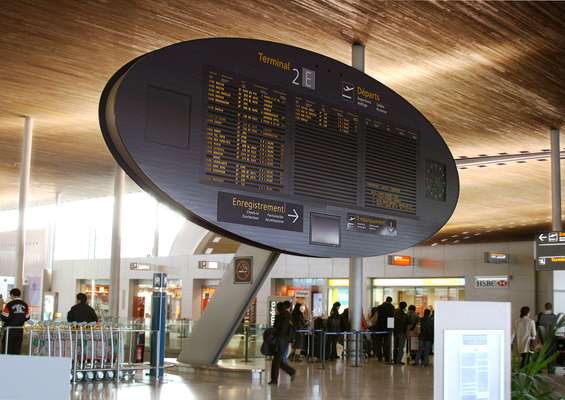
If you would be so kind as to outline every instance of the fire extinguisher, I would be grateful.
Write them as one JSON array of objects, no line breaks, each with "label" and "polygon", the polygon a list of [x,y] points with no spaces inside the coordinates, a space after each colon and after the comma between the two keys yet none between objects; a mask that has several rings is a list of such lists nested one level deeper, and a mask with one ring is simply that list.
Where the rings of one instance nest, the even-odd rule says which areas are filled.
[{"label": "fire extinguisher", "polygon": [[135,362],[138,363],[143,363],[144,358],[145,346],[145,334],[146,333],[142,332],[137,335],[136,341],[135,354]]}]

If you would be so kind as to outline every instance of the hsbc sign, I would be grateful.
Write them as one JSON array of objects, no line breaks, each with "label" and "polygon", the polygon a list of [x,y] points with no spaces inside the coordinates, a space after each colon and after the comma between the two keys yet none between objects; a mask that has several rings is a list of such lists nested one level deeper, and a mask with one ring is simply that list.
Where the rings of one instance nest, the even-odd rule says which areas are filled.
[{"label": "hsbc sign", "polygon": [[510,276],[475,276],[475,288],[503,289],[509,287]]}]

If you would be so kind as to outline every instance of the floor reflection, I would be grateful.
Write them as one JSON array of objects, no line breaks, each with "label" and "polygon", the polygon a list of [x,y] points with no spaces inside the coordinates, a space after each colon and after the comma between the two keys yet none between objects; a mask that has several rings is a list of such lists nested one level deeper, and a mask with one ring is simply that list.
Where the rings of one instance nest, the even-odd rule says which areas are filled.
[{"label": "floor reflection", "polygon": [[172,399],[199,400],[223,399],[230,400],[273,400],[280,399],[335,400],[339,399],[420,400],[431,400],[433,396],[433,369],[404,366],[392,366],[371,361],[360,367],[348,367],[339,361],[321,369],[319,364],[298,363],[292,365],[297,368],[299,374],[292,384],[286,375],[282,375],[278,387],[266,386],[268,376],[263,376],[262,381],[252,379],[249,374],[227,374],[221,377],[214,374],[197,374],[182,372],[180,367],[169,370],[163,383],[151,384],[149,377],[138,375],[132,381],[118,384],[105,382],[83,383],[75,385],[72,390],[71,400],[117,399],[148,400]]}]

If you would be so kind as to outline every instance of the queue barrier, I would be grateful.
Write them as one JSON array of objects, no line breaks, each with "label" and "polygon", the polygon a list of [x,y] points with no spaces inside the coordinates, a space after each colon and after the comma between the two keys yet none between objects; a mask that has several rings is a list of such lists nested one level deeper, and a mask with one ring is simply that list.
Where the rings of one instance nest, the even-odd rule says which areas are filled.
[{"label": "queue barrier", "polygon": [[160,332],[130,327],[123,327],[93,323],[68,323],[56,322],[44,323],[29,323],[23,327],[4,327],[3,338],[3,352],[7,355],[11,336],[15,339],[22,342],[22,355],[48,357],[62,357],[71,359],[72,370],[70,372],[70,380],[74,383],[82,381],[121,380],[127,380],[132,378],[136,371],[162,369],[166,366],[156,367],[144,361],[145,339],[148,335],[155,335],[160,340]]},{"label": "queue barrier", "polygon": [[[320,329],[295,330],[296,333],[305,335],[307,339],[306,353],[307,357],[307,361],[311,362],[317,358],[321,365],[321,369],[325,368],[326,358],[326,353],[328,349],[328,337],[343,337],[344,353],[346,357],[350,357],[353,361],[353,366],[359,366],[361,357],[365,352],[365,338],[375,336],[386,336],[390,334],[390,331],[352,331],[330,332]],[[319,348],[317,350],[320,357],[313,357],[313,349],[317,338]],[[347,338],[354,339],[348,342]],[[349,349],[349,346],[353,346],[353,349]]]}]

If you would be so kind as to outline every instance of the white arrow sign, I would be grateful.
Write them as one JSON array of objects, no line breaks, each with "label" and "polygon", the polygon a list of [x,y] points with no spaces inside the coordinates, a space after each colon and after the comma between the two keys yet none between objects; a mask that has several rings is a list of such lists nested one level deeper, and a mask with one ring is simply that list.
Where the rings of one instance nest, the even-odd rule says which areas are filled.
[{"label": "white arrow sign", "polygon": [[292,214],[288,214],[289,217],[293,217],[294,218],[292,222],[293,223],[297,223],[295,222],[299,219],[299,215],[297,211],[293,207],[293,212]]},{"label": "white arrow sign", "polygon": [[541,234],[540,233],[539,237],[538,237],[541,242],[542,242],[546,241],[544,240],[547,239],[547,235]]}]

